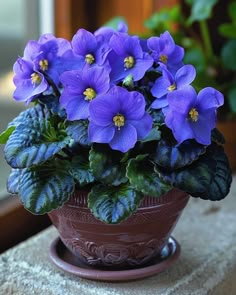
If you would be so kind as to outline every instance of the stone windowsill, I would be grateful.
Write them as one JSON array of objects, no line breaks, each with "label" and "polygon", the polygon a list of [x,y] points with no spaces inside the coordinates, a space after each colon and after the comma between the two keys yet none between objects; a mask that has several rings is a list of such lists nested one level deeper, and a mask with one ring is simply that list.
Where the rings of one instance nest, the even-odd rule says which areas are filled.
[{"label": "stone windowsill", "polygon": [[0,294],[29,295],[27,294],[67,295],[79,294],[83,295],[142,295],[205,295],[221,295],[225,294],[230,295],[236,294],[236,189],[236,177],[229,196],[221,202],[213,203],[192,198],[185,210],[173,234],[182,246],[181,257],[164,273],[142,280],[123,283],[114,283],[96,282],[83,279],[68,274],[56,268],[48,259],[48,251],[50,243],[57,235],[56,230],[52,227],[2,254],[0,258]]}]

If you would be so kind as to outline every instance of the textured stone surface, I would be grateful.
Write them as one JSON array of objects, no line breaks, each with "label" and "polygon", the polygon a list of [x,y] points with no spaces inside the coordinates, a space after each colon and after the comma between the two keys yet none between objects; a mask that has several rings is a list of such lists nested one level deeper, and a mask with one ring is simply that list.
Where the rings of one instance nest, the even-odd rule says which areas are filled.
[{"label": "textured stone surface", "polygon": [[173,234],[182,246],[182,252],[179,260],[163,273],[143,280],[123,283],[110,283],[89,281],[65,273],[56,268],[48,259],[48,250],[51,242],[57,235],[56,230],[52,227],[21,244],[0,255],[0,295],[12,294],[17,295],[39,294],[54,295],[71,295],[75,294],[86,295],[154,295],[210,295],[236,295],[236,178],[234,178],[234,184],[228,197],[221,202],[213,203],[196,199],[191,199],[184,212]]}]

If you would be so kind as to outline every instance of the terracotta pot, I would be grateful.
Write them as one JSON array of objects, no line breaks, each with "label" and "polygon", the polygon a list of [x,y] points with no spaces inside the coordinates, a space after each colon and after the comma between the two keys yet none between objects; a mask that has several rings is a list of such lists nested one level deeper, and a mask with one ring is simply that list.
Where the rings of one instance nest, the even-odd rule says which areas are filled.
[{"label": "terracotta pot", "polygon": [[87,192],[76,192],[64,206],[48,214],[59,233],[61,240],[70,251],[87,265],[99,267],[113,268],[130,268],[140,266],[145,264],[160,254],[161,251],[165,246],[176,223],[188,201],[189,197],[186,193],[174,189],[159,198],[145,197],[141,205],[134,215],[117,225],[111,225],[105,224],[95,218],[87,207]]},{"label": "terracotta pot", "polygon": [[217,123],[217,127],[222,134],[224,135],[226,143],[225,144],[224,148],[227,155],[229,159],[230,166],[232,170],[232,171],[236,171],[236,120],[230,120],[223,122],[219,122]]}]

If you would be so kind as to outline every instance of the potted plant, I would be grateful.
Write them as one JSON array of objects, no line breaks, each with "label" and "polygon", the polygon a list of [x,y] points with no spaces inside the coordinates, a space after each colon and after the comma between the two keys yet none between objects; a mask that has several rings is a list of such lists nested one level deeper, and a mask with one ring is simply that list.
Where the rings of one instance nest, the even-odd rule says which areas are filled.
[{"label": "potted plant", "polygon": [[[184,49],[176,44],[168,31],[145,40],[129,35],[125,23],[118,25],[118,31],[105,27],[98,30],[94,34],[83,29],[78,30],[71,42],[48,34],[41,36],[38,41],[29,41],[26,46],[23,57],[19,57],[14,65],[15,100],[25,102],[29,107],[11,122],[0,137],[1,143],[5,145],[5,159],[12,168],[7,184],[8,191],[19,196],[24,207],[35,215],[48,213],[59,232],[62,241],[72,252],[89,265],[122,269],[142,266],[152,262],[158,256],[157,265],[163,257],[170,257],[178,249],[176,241],[169,249],[167,245],[171,232],[190,196],[215,201],[221,200],[228,194],[232,178],[227,158],[223,148],[224,138],[215,127],[217,110],[224,102],[223,94],[211,87],[207,87],[197,92],[191,84],[195,78],[196,72],[194,66],[183,64]],[[152,275],[158,269],[149,268]]]},{"label": "potted plant", "polygon": [[186,51],[184,61],[194,65],[197,71],[197,78],[194,82],[194,86],[198,89],[208,86],[215,87],[225,95],[225,104],[220,110],[218,116],[219,120],[217,126],[224,135],[226,139],[226,144],[225,149],[230,161],[231,169],[236,170],[236,159],[235,155],[236,143],[236,139],[232,131],[235,127],[236,107],[236,84],[235,80],[236,70],[236,61],[235,57],[236,39],[235,27],[236,19],[236,4],[234,0],[221,1],[223,0],[203,1],[186,0],[181,2],[181,5],[176,5],[169,9],[164,8],[151,16],[145,23],[146,27],[150,30],[150,35],[159,34],[164,30],[169,30],[176,42],[184,47]]}]

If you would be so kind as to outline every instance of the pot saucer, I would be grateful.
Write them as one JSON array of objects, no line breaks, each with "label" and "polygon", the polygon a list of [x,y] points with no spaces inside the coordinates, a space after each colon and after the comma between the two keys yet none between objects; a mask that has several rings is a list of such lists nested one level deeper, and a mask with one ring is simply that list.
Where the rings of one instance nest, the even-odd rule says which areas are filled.
[{"label": "pot saucer", "polygon": [[127,281],[139,279],[151,276],[162,272],[171,266],[174,261],[179,257],[180,253],[180,246],[174,238],[170,237],[167,244],[163,249],[160,256],[152,260],[152,262],[144,266],[137,268],[121,270],[106,270],[96,269],[95,267],[87,265],[81,261],[70,252],[65,246],[62,242],[58,236],[52,243],[50,247],[49,254],[50,259],[56,266],[65,271],[71,274],[73,274],[82,278],[95,280],[98,281]]}]

